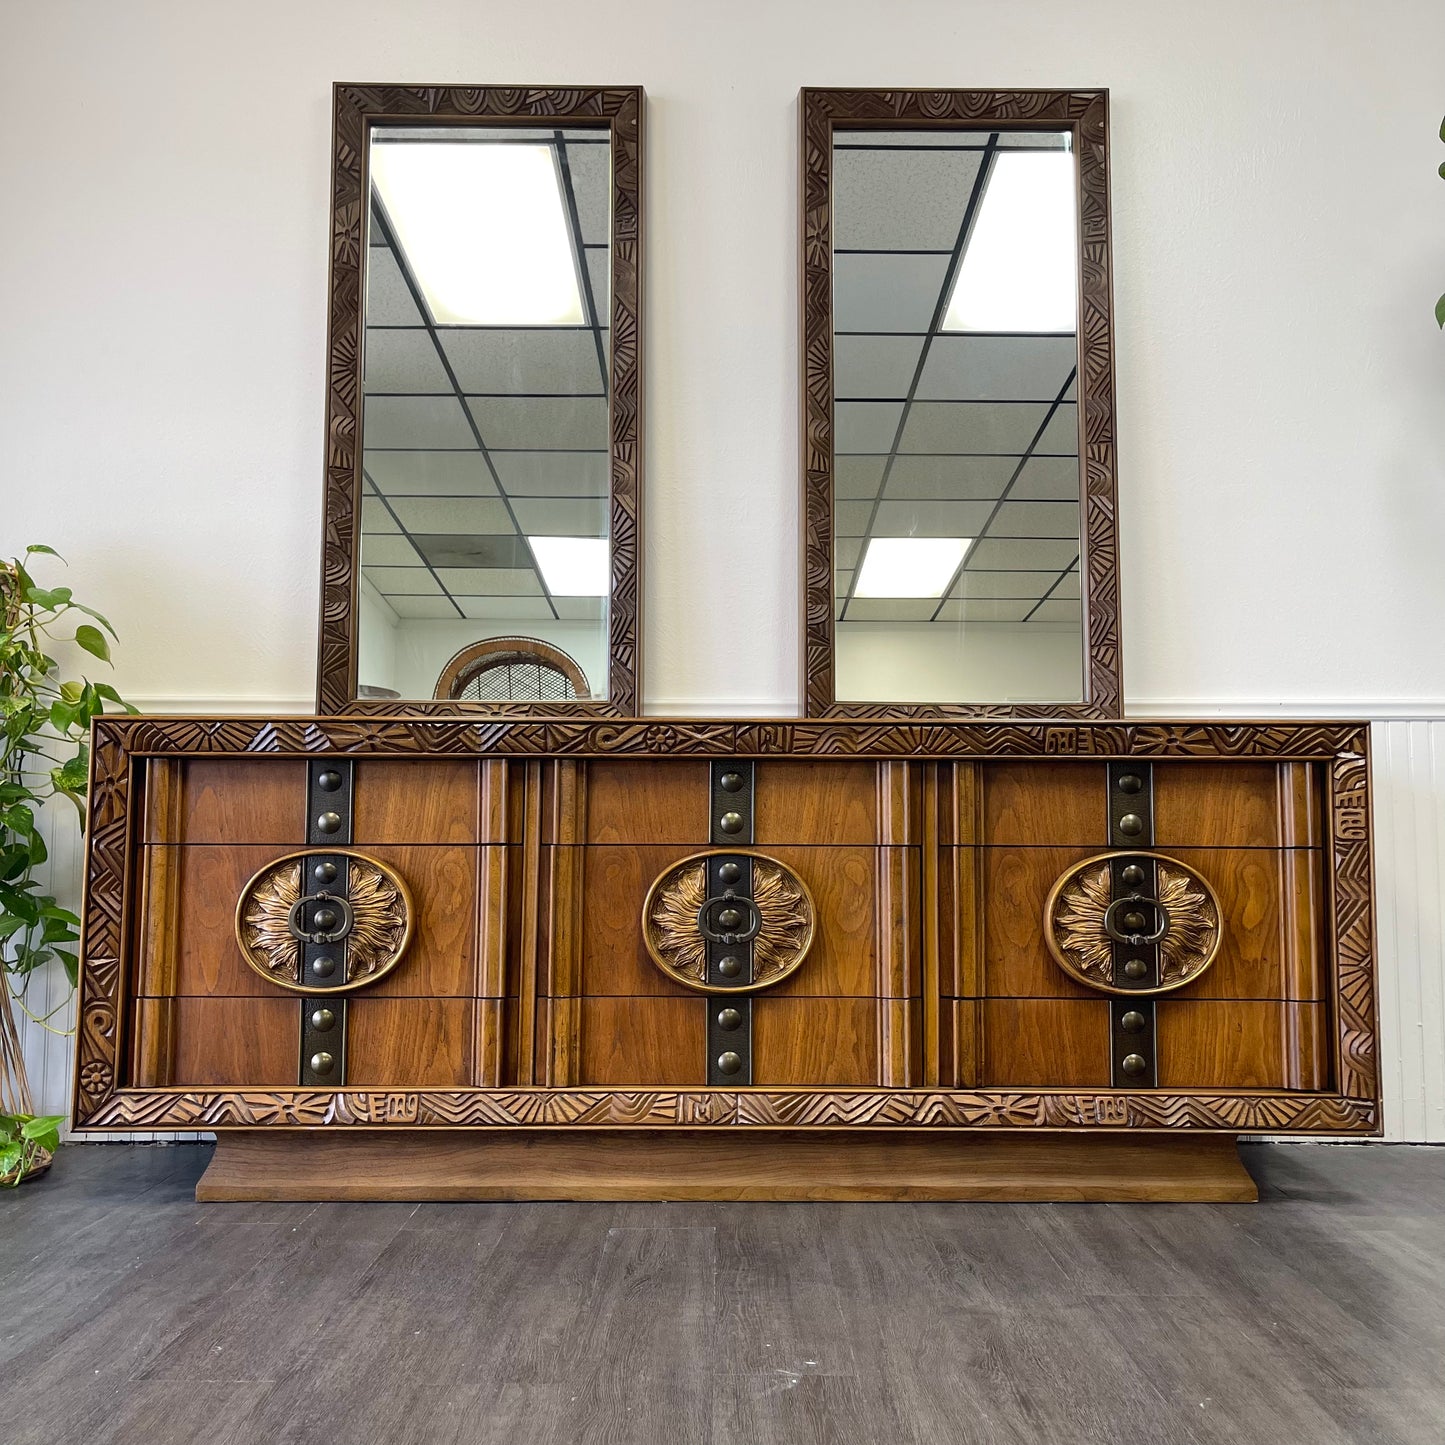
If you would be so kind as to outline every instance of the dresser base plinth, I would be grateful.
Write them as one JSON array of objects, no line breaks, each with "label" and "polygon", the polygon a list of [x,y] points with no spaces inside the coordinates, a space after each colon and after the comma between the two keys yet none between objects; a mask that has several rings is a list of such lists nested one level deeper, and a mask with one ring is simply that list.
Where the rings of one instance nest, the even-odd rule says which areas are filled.
[{"label": "dresser base plinth", "polygon": [[222,1131],[212,1162],[196,1186],[199,1201],[429,1201],[624,1200],[1253,1202],[1258,1189],[1241,1162],[1234,1136],[894,1134],[759,1132],[632,1131],[511,1134],[458,1131],[409,1133],[350,1131]]}]

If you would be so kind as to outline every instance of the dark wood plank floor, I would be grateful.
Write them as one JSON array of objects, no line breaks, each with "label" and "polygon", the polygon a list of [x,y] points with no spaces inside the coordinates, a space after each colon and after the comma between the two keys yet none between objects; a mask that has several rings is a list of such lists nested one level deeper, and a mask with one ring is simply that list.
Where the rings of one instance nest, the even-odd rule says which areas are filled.
[{"label": "dark wood plank floor", "polygon": [[47,1180],[0,1194],[0,1440],[9,1445],[252,1445],[543,1445],[1054,1445],[1365,1445],[1445,1442],[1445,1149],[1258,1145],[1246,1157],[1266,1196],[1260,1206],[860,1204],[195,1205],[189,1194],[210,1153],[204,1146],[65,1148]]}]

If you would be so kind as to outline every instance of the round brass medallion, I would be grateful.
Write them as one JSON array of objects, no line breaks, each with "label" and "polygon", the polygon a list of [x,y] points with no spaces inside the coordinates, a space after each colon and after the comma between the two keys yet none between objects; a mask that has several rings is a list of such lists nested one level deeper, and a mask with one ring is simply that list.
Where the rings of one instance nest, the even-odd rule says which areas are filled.
[{"label": "round brass medallion", "polygon": [[[1186,864],[1163,854],[1141,851],[1121,851],[1089,858],[1064,871],[1050,891],[1044,909],[1044,931],[1048,948],[1062,970],[1082,985],[1107,993],[1149,996],[1171,992],[1196,981],[1213,963],[1222,942],[1222,915],[1217,895],[1207,879]],[[1138,877],[1137,891],[1116,896],[1112,884],[1112,863],[1119,858],[1153,861],[1154,893],[1144,892],[1144,870],[1138,866],[1124,869],[1128,887]],[[1160,982],[1154,987],[1128,987],[1114,975],[1117,966],[1125,979],[1145,976],[1148,967],[1138,958],[1128,958],[1131,945],[1138,949],[1157,948]]]},{"label": "round brass medallion", "polygon": [[[648,891],[642,910],[642,932],[649,955],[665,976],[690,989],[711,994],[747,994],[771,987],[791,975],[804,961],[815,935],[816,906],[807,885],[789,868],[774,858],[744,849],[718,849],[681,860],[661,873]],[[733,985],[711,983],[708,978],[707,951],[709,938],[741,953],[752,948],[752,980]],[[751,858],[752,888],[746,896],[729,888],[710,898],[708,887],[708,860],[718,856]],[[725,978],[743,973],[739,961],[730,955],[716,965]]]},{"label": "round brass medallion", "polygon": [[[347,858],[345,891],[332,889],[337,873],[333,866],[303,879],[304,862],[322,849],[284,855],[261,868],[242,889],[235,912],[235,937],[248,967],[273,984],[293,992],[345,992],[376,982],[397,966],[411,941],[415,908],[407,884],[394,869],[365,854],[344,848],[325,848],[326,856]],[[309,965],[314,978],[303,975],[306,943],[319,946]]]}]

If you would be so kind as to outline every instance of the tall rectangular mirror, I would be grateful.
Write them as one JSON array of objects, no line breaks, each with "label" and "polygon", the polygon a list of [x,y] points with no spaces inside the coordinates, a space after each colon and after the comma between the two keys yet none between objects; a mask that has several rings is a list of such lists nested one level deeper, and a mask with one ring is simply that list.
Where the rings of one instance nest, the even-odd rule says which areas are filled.
[{"label": "tall rectangular mirror", "polygon": [[638,696],[641,90],[451,89],[339,85],[336,89],[330,336],[331,375],[319,702],[321,712],[479,710],[636,712]]},{"label": "tall rectangular mirror", "polygon": [[936,715],[1117,715],[1120,708],[1107,173],[1107,100],[1105,92],[873,92],[804,91],[805,712],[810,716],[908,712]]}]

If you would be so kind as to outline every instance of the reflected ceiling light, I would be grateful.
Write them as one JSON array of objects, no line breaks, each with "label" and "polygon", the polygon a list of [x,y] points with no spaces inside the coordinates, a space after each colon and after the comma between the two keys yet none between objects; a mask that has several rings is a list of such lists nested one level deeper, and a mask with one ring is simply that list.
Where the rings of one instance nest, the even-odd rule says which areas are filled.
[{"label": "reflected ceiling light", "polygon": [[551,146],[376,141],[370,149],[371,175],[402,252],[437,324],[514,325],[580,325],[584,321],[571,241]]},{"label": "reflected ceiling light", "polygon": [[869,540],[853,595],[857,598],[941,598],[972,543],[972,539],[920,537],[902,538],[875,538]]},{"label": "reflected ceiling light", "polygon": [[527,541],[535,557],[548,591],[557,597],[606,597],[610,590],[610,561],[608,540],[604,538],[568,536],[528,536]]},{"label": "reflected ceiling light", "polygon": [[946,331],[1074,332],[1077,326],[1077,293],[1075,156],[1069,151],[996,152],[986,189],[955,283],[942,328]]}]

